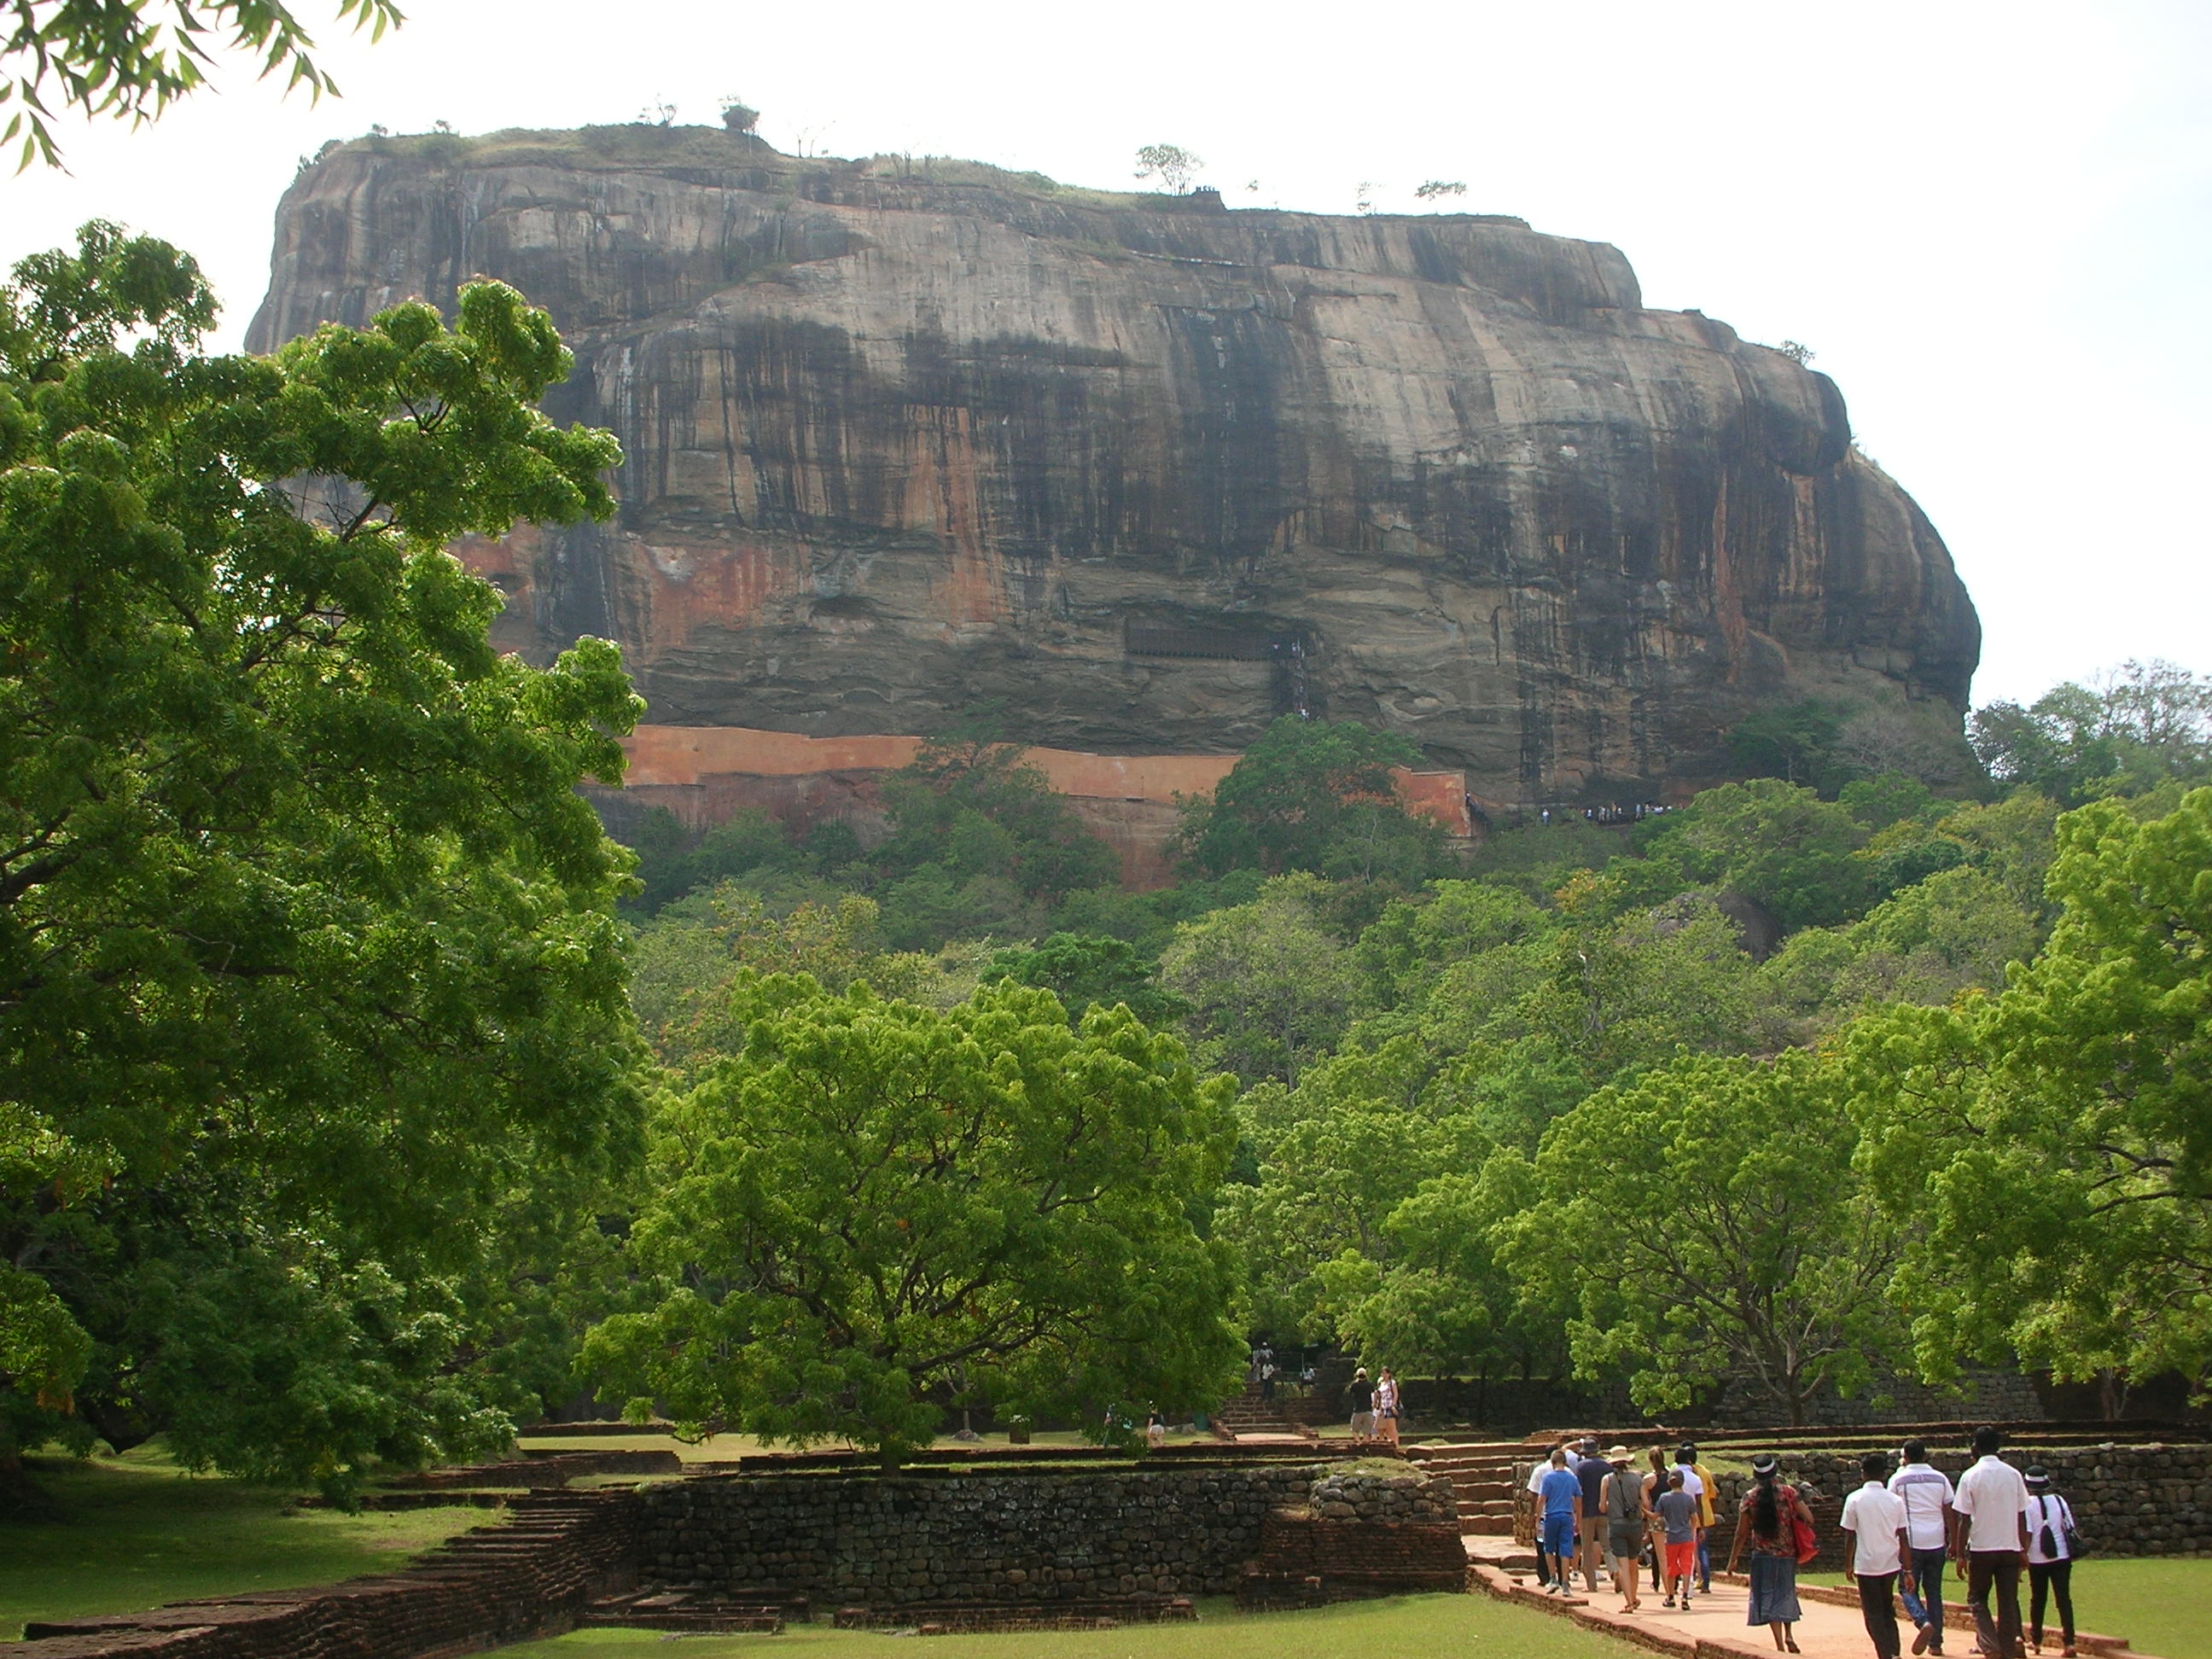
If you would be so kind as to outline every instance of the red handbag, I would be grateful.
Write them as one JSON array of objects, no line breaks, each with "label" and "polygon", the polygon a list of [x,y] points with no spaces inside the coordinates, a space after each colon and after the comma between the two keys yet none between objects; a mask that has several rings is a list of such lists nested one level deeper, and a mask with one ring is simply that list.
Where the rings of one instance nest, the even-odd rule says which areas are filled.
[{"label": "red handbag", "polygon": [[1801,1507],[1801,1501],[1794,1487],[1786,1488],[1790,1495],[1790,1515],[1794,1534],[1797,1561],[1800,1565],[1808,1565],[1819,1553],[1819,1543],[1813,1526]]}]

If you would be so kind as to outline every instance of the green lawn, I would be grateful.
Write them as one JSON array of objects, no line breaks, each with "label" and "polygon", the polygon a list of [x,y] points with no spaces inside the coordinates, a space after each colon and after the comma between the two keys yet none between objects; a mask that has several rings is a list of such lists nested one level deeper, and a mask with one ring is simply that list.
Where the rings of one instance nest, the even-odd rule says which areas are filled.
[{"label": "green lawn", "polygon": [[[790,1648],[824,1659],[1387,1659],[1418,1654],[1496,1659],[1632,1659],[1641,1649],[1583,1632],[1567,1620],[1480,1595],[1432,1595],[1372,1601],[1306,1612],[1243,1614],[1226,1601],[1205,1602],[1200,1622],[1132,1626],[1111,1632],[1038,1632],[932,1637],[916,1647],[915,1638],[835,1630],[828,1625],[792,1626],[781,1636],[687,1636],[681,1649],[684,1659],[763,1659]],[[665,1634],[653,1632],[585,1631],[501,1651],[533,1659],[665,1659]]]},{"label": "green lawn", "polygon": [[27,1460],[34,1478],[56,1499],[64,1518],[53,1524],[0,1524],[0,1640],[16,1639],[26,1620],[139,1610],[172,1601],[321,1583],[390,1570],[457,1531],[495,1518],[489,1511],[453,1508],[351,1516],[326,1511],[281,1515],[287,1494],[228,1480],[189,1477],[155,1451],[142,1449],[121,1458]]},{"label": "green lawn", "polygon": [[[2212,1559],[2152,1559],[2092,1558],[2077,1564],[2072,1579],[2077,1628],[2126,1638],[2136,1651],[2166,1659],[2212,1659]],[[2046,1610],[2046,1653],[2055,1653],[2055,1607]],[[1960,1601],[1965,1596],[1954,1575],[1946,1575],[1946,1599]],[[2023,1618],[2028,1610],[2028,1587],[2024,1578],[2021,1589]],[[1841,1583],[1848,1582],[1836,1575],[1822,1575],[1820,1582]],[[1947,1651],[1957,1650],[1956,1643],[1947,1643]]]}]

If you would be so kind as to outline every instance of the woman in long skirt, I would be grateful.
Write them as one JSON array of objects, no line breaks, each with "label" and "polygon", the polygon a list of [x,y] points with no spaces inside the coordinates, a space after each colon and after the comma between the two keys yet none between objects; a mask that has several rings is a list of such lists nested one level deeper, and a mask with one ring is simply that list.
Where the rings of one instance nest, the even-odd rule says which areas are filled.
[{"label": "woman in long skirt", "polygon": [[1741,1503],[1729,1563],[1732,1573],[1748,1541],[1750,1594],[1747,1624],[1769,1626],[1777,1650],[1794,1654],[1801,1651],[1794,1636],[1794,1626],[1802,1616],[1796,1589],[1797,1561],[1796,1522],[1810,1528],[1814,1517],[1794,1487],[1778,1481],[1778,1463],[1771,1455],[1753,1462],[1754,1486]]}]

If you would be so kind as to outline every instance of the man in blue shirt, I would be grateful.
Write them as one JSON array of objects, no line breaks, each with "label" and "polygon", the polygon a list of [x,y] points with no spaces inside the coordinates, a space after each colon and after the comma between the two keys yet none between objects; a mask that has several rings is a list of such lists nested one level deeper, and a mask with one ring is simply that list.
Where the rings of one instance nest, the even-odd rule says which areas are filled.
[{"label": "man in blue shirt", "polygon": [[1539,1488],[1541,1522],[1540,1556],[1548,1567],[1550,1580],[1545,1593],[1566,1595],[1571,1588],[1570,1574],[1576,1551],[1576,1538],[1582,1519],[1582,1481],[1567,1466],[1565,1449],[1561,1446],[1551,1453],[1552,1469],[1544,1475]]}]

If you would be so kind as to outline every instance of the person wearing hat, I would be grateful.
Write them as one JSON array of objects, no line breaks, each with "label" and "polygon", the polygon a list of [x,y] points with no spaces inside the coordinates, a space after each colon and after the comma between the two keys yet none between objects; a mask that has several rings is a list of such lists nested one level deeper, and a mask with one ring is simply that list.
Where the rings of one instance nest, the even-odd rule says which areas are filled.
[{"label": "person wearing hat", "polygon": [[2031,1583],[2030,1647],[2037,1654],[2042,1653],[2046,1595],[2055,1597],[2066,1659],[2075,1655],[2074,1616],[2069,1584],[2075,1521],[2068,1501],[2052,1490],[2048,1473],[2042,1465],[2029,1465],[2024,1474],[2029,1497],[2027,1563]]},{"label": "person wearing hat", "polygon": [[1797,1561],[1796,1523],[1810,1528],[1814,1518],[1796,1489],[1778,1480],[1778,1462],[1772,1455],[1761,1455],[1753,1462],[1753,1486],[1741,1504],[1728,1570],[1732,1573],[1747,1543],[1750,1548],[1748,1625],[1767,1624],[1778,1651],[1801,1652],[1793,1629],[1802,1615],[1796,1589]]},{"label": "person wearing hat", "polygon": [[1604,1455],[1610,1470],[1602,1481],[1600,1512],[1608,1565],[1617,1589],[1623,1596],[1623,1613],[1635,1613],[1640,1607],[1640,1565],[1649,1518],[1644,1505],[1642,1477],[1630,1467],[1633,1457],[1626,1445],[1614,1445]]},{"label": "person wearing hat", "polygon": [[1364,1367],[1357,1368],[1346,1391],[1351,1407],[1350,1428],[1353,1440],[1369,1440],[1374,1437],[1375,1428],[1374,1401],[1376,1390]]}]

